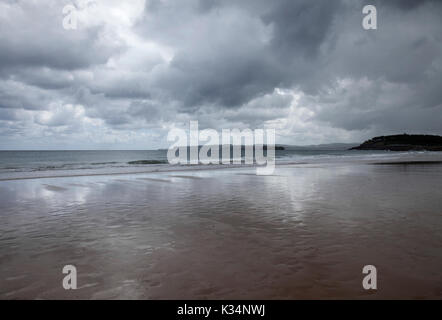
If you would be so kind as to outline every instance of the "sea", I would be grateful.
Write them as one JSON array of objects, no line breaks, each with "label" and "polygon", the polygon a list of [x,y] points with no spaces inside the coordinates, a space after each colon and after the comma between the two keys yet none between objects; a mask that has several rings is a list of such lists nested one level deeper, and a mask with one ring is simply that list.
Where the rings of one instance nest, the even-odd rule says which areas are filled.
[{"label": "sea", "polygon": [[[223,168],[230,165],[170,165],[167,159],[167,150],[83,150],[71,151],[0,151],[0,181],[5,180],[36,178],[118,174],[135,173],[158,172],[167,171]],[[276,164],[319,163],[350,161],[386,161],[399,160],[403,158],[429,156],[440,153],[432,152],[400,152],[378,151],[344,150],[323,150],[313,149],[293,150],[288,149],[284,150],[275,150]]]}]

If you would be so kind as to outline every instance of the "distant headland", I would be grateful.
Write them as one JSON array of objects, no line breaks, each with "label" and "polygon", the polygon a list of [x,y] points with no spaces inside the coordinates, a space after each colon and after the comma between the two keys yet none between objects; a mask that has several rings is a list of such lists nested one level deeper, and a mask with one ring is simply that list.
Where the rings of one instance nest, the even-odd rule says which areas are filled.
[{"label": "distant headland", "polygon": [[356,147],[350,148],[350,150],[379,150],[402,151],[442,151],[442,136],[432,135],[404,134],[399,135],[395,135],[383,136],[375,137],[371,139],[366,141],[360,145]]}]

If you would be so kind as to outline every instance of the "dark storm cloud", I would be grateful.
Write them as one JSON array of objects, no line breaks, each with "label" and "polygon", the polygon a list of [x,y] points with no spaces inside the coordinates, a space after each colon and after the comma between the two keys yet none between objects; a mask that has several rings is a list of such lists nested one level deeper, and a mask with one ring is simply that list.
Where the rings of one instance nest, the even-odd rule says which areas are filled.
[{"label": "dark storm cloud", "polygon": [[[7,68],[12,65],[24,67],[35,66],[39,67],[44,66],[57,69],[70,70],[82,68],[86,68],[94,64],[105,63],[110,53],[109,48],[95,46],[95,34],[99,31],[94,31],[89,34],[72,37],[66,37],[59,34],[47,34],[43,33],[41,38],[34,35],[28,38],[28,34],[19,35],[19,38],[5,38],[4,33],[0,40],[2,43],[2,49],[0,52],[0,68]],[[8,27],[2,25],[2,30],[8,30]],[[87,47],[88,51],[84,51]]]},{"label": "dark storm cloud", "polygon": [[170,65],[154,78],[153,85],[167,91],[176,99],[182,100],[187,107],[192,108],[199,105],[216,104],[222,107],[238,107],[256,97],[273,91],[275,87],[283,86],[288,87],[295,85],[310,85],[306,77],[311,77],[315,67],[319,66],[316,56],[320,46],[327,36],[334,18],[341,6],[339,2],[321,1],[306,1],[242,2],[237,6],[228,1],[217,1],[203,2],[187,1],[189,8],[193,4],[197,8],[194,13],[184,12],[183,17],[190,14],[191,18],[183,19],[179,10],[171,12],[170,7],[154,2],[153,12],[149,11],[151,7],[146,7],[147,22],[142,22],[144,29],[144,35],[155,35],[162,27],[165,20],[177,21],[176,28],[165,27],[168,36],[165,40],[160,31],[158,40],[167,44],[182,43]]},{"label": "dark storm cloud", "polygon": [[[152,130],[152,135],[164,135],[165,128],[199,119],[201,127],[276,125],[285,137],[303,131],[306,137],[315,136],[319,142],[340,138],[338,133],[345,133],[347,138],[398,131],[416,131],[442,133],[441,115],[442,103],[442,1],[404,1],[246,0],[242,1],[226,0],[135,0],[129,3],[96,0],[99,10],[83,17],[78,29],[67,31],[62,28],[62,5],[57,0],[40,1],[1,1],[0,38],[0,123],[2,135],[33,132],[42,132],[51,127],[66,127],[65,134],[74,136],[79,132],[105,138],[114,133],[110,140],[133,135],[143,129]],[[363,4],[375,4],[378,11],[378,30],[365,31],[361,25]]]},{"label": "dark storm cloud", "polygon": [[8,10],[11,15],[4,15],[0,21],[0,40],[1,44],[0,57],[0,69],[8,68],[12,66],[25,67],[46,67],[66,70],[70,70],[89,67],[95,64],[105,63],[111,54],[115,53],[115,44],[99,41],[101,27],[90,28],[85,32],[81,30],[77,32],[70,32],[61,28],[62,18],[61,12],[64,4],[51,1],[46,4],[32,1],[19,1],[10,3]]},{"label": "dark storm cloud", "polygon": [[427,3],[431,2],[436,3],[440,2],[440,0],[418,0],[420,1],[412,0],[392,0],[384,1],[380,0],[370,1],[366,0],[365,3],[368,4],[383,5],[392,6],[405,10],[411,10],[416,8],[426,3]]},{"label": "dark storm cloud", "polygon": [[330,31],[330,27],[336,14],[341,8],[340,2],[336,1],[297,1],[286,0],[277,2],[275,6],[271,9],[269,13],[264,14],[262,18],[266,24],[270,24],[274,26],[274,33],[270,44],[274,52],[285,55],[286,59],[290,60],[290,57],[297,56],[301,54],[307,57],[315,56],[317,54],[319,47],[324,41],[327,35]]}]

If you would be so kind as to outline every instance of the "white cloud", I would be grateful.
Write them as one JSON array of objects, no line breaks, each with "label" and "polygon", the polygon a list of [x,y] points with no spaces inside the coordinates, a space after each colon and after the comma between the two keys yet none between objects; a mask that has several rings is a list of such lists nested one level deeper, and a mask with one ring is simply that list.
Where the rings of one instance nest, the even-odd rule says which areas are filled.
[{"label": "white cloud", "polygon": [[372,135],[402,132],[442,133],[442,54],[441,23],[442,5],[434,1],[425,1],[415,5],[405,5],[400,2],[378,3],[379,29],[373,34],[361,29],[361,1],[322,2],[307,0],[246,0],[242,1],[164,0],[134,1],[100,0],[73,1],[79,10],[78,30],[64,30],[62,26],[62,8],[66,3],[53,0],[3,1],[0,5],[0,148],[23,147],[60,148],[154,148],[166,146],[167,128],[187,126],[189,120],[199,120],[201,127],[223,128],[244,127],[276,127],[279,143],[305,144],[362,140]]}]

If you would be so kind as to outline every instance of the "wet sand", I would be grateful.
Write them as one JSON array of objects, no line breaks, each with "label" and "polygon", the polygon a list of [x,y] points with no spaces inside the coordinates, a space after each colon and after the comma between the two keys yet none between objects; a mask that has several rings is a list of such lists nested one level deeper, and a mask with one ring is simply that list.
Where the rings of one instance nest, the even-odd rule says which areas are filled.
[{"label": "wet sand", "polygon": [[[442,293],[442,164],[361,164],[336,163],[279,166],[273,176],[255,176],[253,168],[138,174],[119,176],[94,176],[0,181],[0,299],[314,299],[374,299],[393,298],[441,299]],[[376,265],[378,272],[378,291],[367,291],[362,288],[362,267],[369,264]],[[62,288],[62,267],[69,264],[76,265],[78,274],[78,289],[67,291]]]}]

